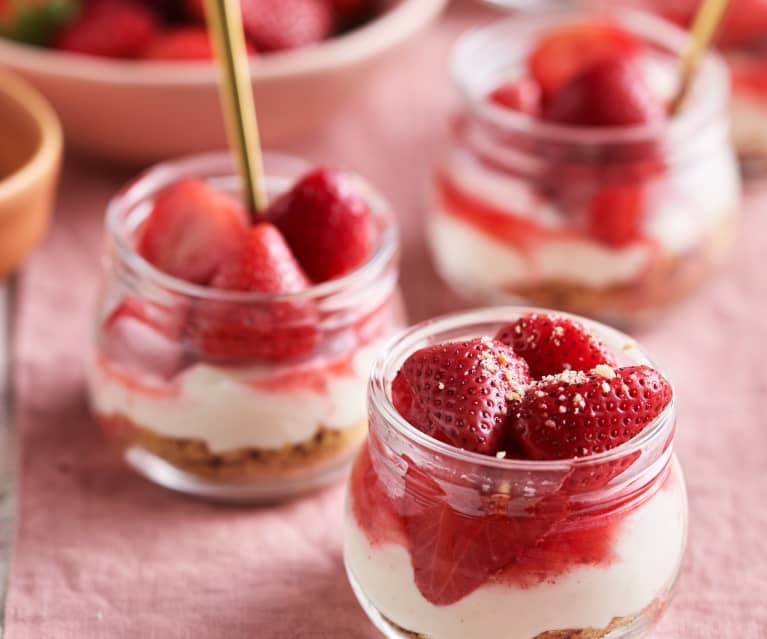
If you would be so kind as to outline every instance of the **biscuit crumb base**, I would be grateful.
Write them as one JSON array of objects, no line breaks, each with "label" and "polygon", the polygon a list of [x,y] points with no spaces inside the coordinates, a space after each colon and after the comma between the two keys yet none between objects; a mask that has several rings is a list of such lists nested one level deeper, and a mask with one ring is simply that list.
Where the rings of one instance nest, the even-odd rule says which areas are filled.
[{"label": "biscuit crumb base", "polygon": [[655,310],[660,310],[685,298],[709,277],[713,268],[723,261],[733,244],[739,219],[738,215],[727,215],[711,233],[704,244],[682,255],[656,261],[639,279],[626,284],[597,288],[566,281],[535,284],[509,287],[505,292],[538,306],[563,309],[568,311],[592,316],[631,315],[640,317]]},{"label": "biscuit crumb base", "polygon": [[[530,639],[600,639],[619,628],[628,625],[634,620],[634,616],[626,616],[613,619],[607,627],[601,629],[589,628],[545,631]],[[387,618],[383,618],[394,628],[405,636],[414,639],[440,639],[438,638],[412,632],[400,627]]]},{"label": "biscuit crumb base", "polygon": [[142,448],[167,462],[178,469],[203,478],[232,482],[244,482],[287,478],[327,464],[352,452],[363,440],[367,432],[367,420],[363,419],[349,428],[337,429],[321,426],[312,438],[297,444],[290,444],[278,449],[244,448],[213,454],[203,440],[174,438],[163,436],[144,426],[136,424],[122,413],[98,417],[105,432],[123,448],[134,447]]}]

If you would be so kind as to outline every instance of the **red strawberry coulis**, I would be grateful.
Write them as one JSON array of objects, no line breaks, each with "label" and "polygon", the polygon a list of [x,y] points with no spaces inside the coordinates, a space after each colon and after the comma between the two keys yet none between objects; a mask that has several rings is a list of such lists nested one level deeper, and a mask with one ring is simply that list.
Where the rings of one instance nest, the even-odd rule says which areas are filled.
[{"label": "red strawberry coulis", "polygon": [[[371,545],[398,544],[408,549],[416,583],[423,597],[435,605],[450,605],[490,582],[528,588],[552,579],[578,566],[607,566],[615,557],[615,540],[626,517],[669,481],[664,476],[641,496],[627,488],[603,503],[589,502],[590,496],[601,490],[639,460],[638,449],[603,462],[575,464],[547,488],[538,487],[538,498],[530,498],[530,477],[511,460],[587,460],[591,455],[620,446],[638,435],[665,410],[671,400],[671,388],[661,374],[646,365],[619,367],[614,353],[584,325],[572,318],[551,313],[530,313],[499,329],[496,337],[439,344],[416,351],[406,359],[392,383],[391,402],[412,427],[453,446],[509,460],[508,481],[491,490],[468,471],[450,468],[450,459],[441,455],[443,467],[424,467],[404,453],[401,465],[390,466],[384,444],[374,428],[354,467],[350,485],[350,504],[356,521]],[[482,362],[489,362],[492,370],[482,369]]]}]

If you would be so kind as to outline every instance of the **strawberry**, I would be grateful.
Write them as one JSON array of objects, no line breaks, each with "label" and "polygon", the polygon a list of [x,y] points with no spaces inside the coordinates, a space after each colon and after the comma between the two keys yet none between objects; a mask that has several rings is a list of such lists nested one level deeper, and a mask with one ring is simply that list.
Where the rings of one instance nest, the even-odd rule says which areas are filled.
[{"label": "strawberry", "polygon": [[278,229],[269,223],[260,223],[248,230],[244,241],[236,252],[226,258],[221,264],[211,282],[211,287],[225,290],[258,292],[279,294],[299,292],[309,287],[310,283],[293,256]]},{"label": "strawberry", "polygon": [[267,219],[276,225],[282,232],[294,254],[310,277],[315,281],[321,282],[344,275],[361,265],[370,254],[374,229],[370,211],[354,180],[348,175],[325,167],[321,167],[306,175],[289,191],[276,200],[267,212]]},{"label": "strawberry", "polygon": [[[280,360],[303,354],[312,348],[316,340],[316,318],[308,303],[288,300],[243,302],[211,301],[200,304],[193,320],[194,330],[200,350],[212,359],[235,360],[267,359]],[[222,263],[211,282],[211,287],[223,290],[277,294],[299,293],[309,287],[310,283],[293,256],[278,229],[268,223],[260,223],[250,229],[240,247]]]},{"label": "strawberry", "polygon": [[137,379],[146,374],[156,378],[171,378],[183,369],[187,362],[184,354],[183,333],[186,321],[186,308],[167,306],[129,295],[111,312],[103,322],[100,340],[100,353],[119,368],[126,377],[132,372],[136,374]]},{"label": "strawberry", "polygon": [[525,513],[507,513],[502,500],[498,503],[488,496],[482,505],[484,512],[467,514],[457,511],[448,503],[446,494],[434,479],[410,463],[405,478],[404,525],[416,583],[423,597],[435,605],[449,605],[465,597],[502,570],[524,561],[552,527],[557,517],[542,514],[530,517]]},{"label": "strawberry", "polygon": [[641,183],[625,183],[623,184],[610,184],[603,186],[591,202],[588,212],[587,229],[590,235],[600,241],[610,246],[618,248],[625,246],[641,238],[644,209],[644,193]]},{"label": "strawberry", "polygon": [[530,57],[529,63],[532,74],[547,96],[555,93],[579,72],[599,62],[617,55],[624,55],[636,52],[639,48],[639,40],[631,33],[611,22],[594,22],[570,25],[553,30],[541,39]]},{"label": "strawberry", "polygon": [[500,343],[478,338],[459,342],[446,343],[427,347],[414,352],[403,364],[392,384],[392,401],[397,409],[414,427],[439,440],[459,448],[490,455],[496,454],[501,444],[509,397],[522,392],[520,388],[529,382],[528,366],[508,347]]},{"label": "strawberry", "polygon": [[496,340],[511,347],[515,353],[527,362],[531,376],[537,379],[550,375],[554,375],[566,370],[588,371],[600,364],[615,366],[615,359],[606,345],[598,338],[588,331],[584,325],[573,319],[552,313],[530,313],[522,316],[510,325],[500,328],[496,335]]},{"label": "strawberry", "polygon": [[293,49],[322,41],[332,34],[333,26],[333,17],[331,8],[325,0],[242,0],[241,4],[243,24],[246,33],[258,50],[266,52]]},{"label": "strawberry", "polygon": [[170,29],[159,34],[150,42],[144,52],[143,58],[153,60],[205,60],[212,59],[213,55],[212,45],[206,28],[202,27],[189,26]]},{"label": "strawberry", "polygon": [[510,438],[516,442],[528,459],[545,460],[581,458],[612,449],[634,438],[664,410],[672,398],[672,387],[659,372],[647,366],[636,366],[614,369],[606,365],[602,365],[589,372],[570,371],[547,377],[533,385],[520,400],[515,400],[511,406],[507,426]]},{"label": "strawberry", "polygon": [[140,56],[159,28],[156,17],[150,9],[143,5],[125,0],[97,0],[87,4],[77,19],[61,29],[55,38],[54,46],[59,49],[82,54],[118,58],[132,58]]},{"label": "strawberry", "polygon": [[517,81],[508,83],[501,85],[495,89],[488,95],[488,99],[493,103],[504,108],[520,112],[535,117],[540,117],[542,101],[542,93],[540,85],[530,78],[524,78]]},{"label": "strawberry", "polygon": [[242,206],[229,195],[213,189],[201,181],[187,179],[176,183],[164,190],[157,196],[153,210],[142,228],[137,247],[138,253],[159,269],[172,276],[199,284],[207,284],[220,264],[240,245],[246,229],[246,214]]},{"label": "strawberry", "polygon": [[601,127],[638,125],[663,119],[666,114],[665,107],[653,94],[634,57],[612,57],[595,64],[578,73],[548,100],[543,111],[543,117],[548,120],[569,125]]}]

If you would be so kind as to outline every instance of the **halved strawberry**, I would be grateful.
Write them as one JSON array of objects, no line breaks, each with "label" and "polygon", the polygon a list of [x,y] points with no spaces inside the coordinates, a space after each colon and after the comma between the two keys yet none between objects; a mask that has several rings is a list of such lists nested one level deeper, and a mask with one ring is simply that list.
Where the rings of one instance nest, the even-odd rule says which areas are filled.
[{"label": "halved strawberry", "polygon": [[322,41],[333,33],[333,16],[331,8],[325,0],[242,0],[241,5],[243,24],[246,33],[258,50],[266,52],[293,49]]},{"label": "halved strawberry", "polygon": [[187,179],[173,184],[158,195],[152,211],[141,230],[137,250],[142,257],[164,272],[175,277],[199,284],[207,284],[220,264],[236,250],[242,241],[246,230],[246,214],[244,209],[234,198],[197,180]]},{"label": "halved strawberry", "polygon": [[[248,361],[254,359],[280,360],[296,356],[311,350],[317,339],[316,317],[312,306],[307,302],[284,300],[275,301],[229,302],[208,300],[200,304],[194,313],[193,330],[200,349],[205,356],[215,359],[235,361]],[[240,247],[222,263],[211,282],[211,287],[224,290],[278,294],[298,293],[311,285],[293,256],[278,229],[267,223],[260,223],[250,229]]]},{"label": "halved strawberry", "polygon": [[487,96],[490,102],[507,109],[520,112],[535,117],[540,116],[542,105],[542,91],[540,85],[534,80],[530,78],[522,78],[515,81],[500,85]]},{"label": "halved strawberry", "polygon": [[604,21],[594,21],[587,23],[567,25],[549,32],[541,39],[530,57],[529,65],[534,78],[538,81],[546,95],[554,94],[575,75],[584,69],[613,56],[630,54],[639,50],[639,41],[636,36],[613,23]]},{"label": "halved strawberry", "polygon": [[150,9],[143,5],[127,0],[97,0],[87,4],[79,16],[72,22],[63,27],[57,34],[54,43],[55,48],[77,53],[117,58],[131,58],[140,56],[159,28],[156,17]]},{"label": "halved strawberry", "polygon": [[600,127],[639,125],[664,119],[666,115],[666,107],[652,91],[634,55],[610,58],[589,66],[576,74],[547,100],[542,116],[548,120],[569,125]]},{"label": "halved strawberry", "polygon": [[153,60],[202,60],[213,59],[213,49],[207,29],[203,27],[188,26],[169,29],[159,34],[149,43],[144,52],[143,58]]},{"label": "halved strawberry", "polygon": [[404,362],[392,384],[392,401],[399,412],[416,428],[439,440],[460,448],[493,456],[500,448],[503,438],[503,426],[506,418],[509,398],[523,392],[522,387],[530,381],[527,365],[511,349],[500,343],[484,338],[442,344],[426,347],[415,352]]},{"label": "halved strawberry", "polygon": [[642,225],[645,208],[645,192],[641,183],[617,183],[604,185],[593,199],[588,210],[587,231],[593,237],[609,246],[620,248],[638,240],[642,235]]},{"label": "halved strawberry", "polygon": [[606,365],[602,365],[589,372],[569,371],[545,378],[533,385],[523,397],[511,405],[507,425],[509,435],[530,459],[545,460],[582,458],[612,449],[635,437],[660,415],[672,399],[672,387],[659,372],[647,366],[635,366],[616,369]]},{"label": "halved strawberry", "polygon": [[416,584],[424,598],[436,605],[449,605],[465,597],[500,571],[527,560],[531,552],[552,528],[559,515],[539,513],[532,517],[527,514],[506,512],[502,502],[500,506],[489,496],[484,503],[485,512],[466,514],[455,509],[448,503],[447,496],[437,482],[425,472],[410,463],[405,478],[404,523]]},{"label": "halved strawberry", "polygon": [[[110,364],[116,366],[126,378],[132,370],[138,381],[144,377],[169,379],[182,370],[186,363],[183,335],[186,323],[187,309],[181,304],[173,306],[160,304],[134,296],[128,296],[107,316],[103,323],[99,341],[99,352]],[[140,387],[142,383],[136,382],[136,387]]]},{"label": "halved strawberry", "polygon": [[600,364],[615,365],[615,359],[607,346],[581,323],[573,319],[552,313],[529,313],[522,316],[510,325],[500,328],[495,339],[511,347],[515,353],[527,362],[532,377],[537,379],[567,370],[588,371]]},{"label": "halved strawberry", "polygon": [[302,267],[314,281],[320,282],[344,275],[364,263],[370,254],[374,229],[370,210],[353,178],[341,172],[325,167],[320,167],[305,176],[289,191],[276,200],[267,211],[267,218],[280,229]]}]

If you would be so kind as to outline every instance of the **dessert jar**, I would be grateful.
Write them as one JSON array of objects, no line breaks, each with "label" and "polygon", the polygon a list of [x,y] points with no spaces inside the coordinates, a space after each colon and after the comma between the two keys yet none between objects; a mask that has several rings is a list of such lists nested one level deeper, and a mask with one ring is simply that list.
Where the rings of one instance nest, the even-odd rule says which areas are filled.
[{"label": "dessert jar", "polygon": [[[442,342],[495,334],[496,330],[531,309],[504,307],[452,315],[421,324],[395,338],[374,365],[369,391],[370,434],[355,463],[350,480],[345,527],[345,564],[354,592],[373,623],[389,638],[463,639],[476,636],[491,639],[592,639],[604,636],[628,638],[645,637],[671,600],[686,542],[687,506],[684,480],[673,450],[676,409],[674,401],[635,438],[616,448],[585,458],[544,462],[491,457],[457,449],[425,435],[405,421],[392,405],[390,385],[403,361],[416,349]],[[598,323],[581,320],[615,351],[622,365],[651,363],[642,349],[626,336]]]},{"label": "dessert jar", "polygon": [[[731,112],[733,140],[740,160],[749,175],[761,175],[767,167],[767,6],[758,0],[731,0],[717,36],[717,47],[728,63],[732,80]],[[699,5],[695,0],[671,1],[667,0],[622,0],[622,5],[654,12],[688,29]],[[606,6],[605,0],[595,0],[594,4]]]},{"label": "dessert jar", "polygon": [[682,31],[657,17],[634,12],[607,12],[582,10],[518,16],[470,32],[460,39],[452,54],[452,74],[464,106],[451,123],[446,150],[436,166],[427,235],[436,267],[447,284],[465,299],[480,305],[521,301],[577,312],[622,324],[643,319],[671,305],[705,281],[731,248],[740,204],[741,185],[728,132],[728,73],[716,55],[705,59],[681,111],[660,122],[624,127],[576,127],[549,122],[493,104],[486,96],[495,88],[522,75],[532,49],[543,34],[563,25],[608,17],[646,42],[650,51],[645,62],[650,83],[664,96],[672,93],[677,56],[686,43]]},{"label": "dessert jar", "polygon": [[[403,323],[404,316],[397,287],[399,250],[398,231],[388,204],[359,177],[356,182],[368,201],[375,228],[374,250],[365,263],[345,276],[315,285],[299,293],[278,295],[218,290],[185,282],[159,271],[135,252],[135,240],[158,192],[182,178],[201,178],[214,187],[237,195],[240,183],[229,154],[209,154],[158,165],[121,190],[108,205],[102,286],[97,311],[94,344],[87,371],[92,408],[105,433],[120,447],[129,465],[158,484],[190,494],[225,500],[259,501],[285,497],[336,481],[347,469],[367,429],[365,392],[369,369],[384,339]],[[289,156],[266,154],[267,190],[272,197],[288,189],[309,165]]]}]

